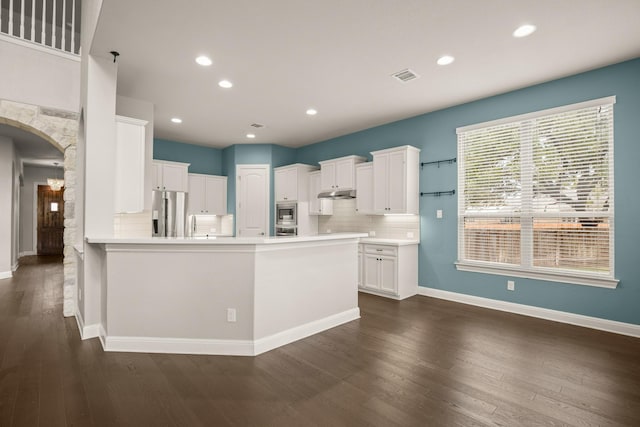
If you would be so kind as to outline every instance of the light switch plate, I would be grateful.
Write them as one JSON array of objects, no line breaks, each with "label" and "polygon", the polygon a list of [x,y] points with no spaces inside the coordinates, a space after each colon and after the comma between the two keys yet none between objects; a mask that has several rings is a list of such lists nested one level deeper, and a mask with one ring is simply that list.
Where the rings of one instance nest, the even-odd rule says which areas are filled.
[{"label": "light switch plate", "polygon": [[436,212],[436,218],[441,219],[443,218],[443,211],[440,209],[439,208]]}]

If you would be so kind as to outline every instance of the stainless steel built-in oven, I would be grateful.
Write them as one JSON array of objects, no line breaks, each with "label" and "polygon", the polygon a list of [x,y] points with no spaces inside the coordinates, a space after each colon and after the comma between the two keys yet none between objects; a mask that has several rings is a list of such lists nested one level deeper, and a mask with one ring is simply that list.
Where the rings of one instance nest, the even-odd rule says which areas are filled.
[{"label": "stainless steel built-in oven", "polygon": [[297,203],[278,203],[276,206],[276,217],[275,232],[276,236],[297,236]]}]

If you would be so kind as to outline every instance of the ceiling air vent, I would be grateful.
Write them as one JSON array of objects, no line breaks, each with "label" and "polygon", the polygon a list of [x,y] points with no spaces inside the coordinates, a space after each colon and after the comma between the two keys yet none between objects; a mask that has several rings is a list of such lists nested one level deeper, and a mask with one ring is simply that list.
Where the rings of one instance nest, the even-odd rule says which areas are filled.
[{"label": "ceiling air vent", "polygon": [[261,128],[265,127],[265,125],[257,123],[252,123],[250,126],[254,128]]},{"label": "ceiling air vent", "polygon": [[393,74],[392,73],[392,77],[402,82],[407,82],[415,79],[419,77],[416,73],[409,69],[405,69],[400,71]]}]

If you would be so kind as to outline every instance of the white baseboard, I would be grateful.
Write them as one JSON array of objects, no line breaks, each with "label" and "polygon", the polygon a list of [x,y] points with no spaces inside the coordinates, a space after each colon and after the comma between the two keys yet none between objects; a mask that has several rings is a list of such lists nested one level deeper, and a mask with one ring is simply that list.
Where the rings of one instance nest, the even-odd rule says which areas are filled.
[{"label": "white baseboard", "polygon": [[206,339],[170,338],[115,336],[108,336],[101,327],[100,338],[105,351],[187,354],[221,355],[254,356],[345,323],[360,318],[359,308],[355,308],[331,316],[286,330],[257,340],[228,340]]},{"label": "white baseboard", "polygon": [[76,310],[75,316],[82,341],[83,340],[95,338],[100,336],[101,325],[97,324],[88,325],[84,325],[84,321],[80,313]]},{"label": "white baseboard", "polygon": [[640,338],[640,325],[633,324],[615,321],[577,314],[532,306],[474,296],[420,286],[418,292],[419,295],[437,298],[471,305],[539,318],[579,326]]},{"label": "white baseboard", "polygon": [[0,272],[0,279],[4,279],[11,278],[13,275],[12,271],[7,271],[5,272]]},{"label": "white baseboard", "polygon": [[25,256],[33,256],[38,254],[34,251],[24,251],[19,253],[18,257],[21,258]]},{"label": "white baseboard", "polygon": [[105,336],[103,346],[105,351],[159,353],[188,354],[221,355],[227,355],[250,356],[254,355],[254,348],[253,341],[249,340],[231,340],[199,339],[165,338],[114,336]]},{"label": "white baseboard", "polygon": [[304,338],[323,331],[340,325],[360,318],[360,309],[358,307],[318,320],[307,323],[254,341],[254,356]]}]

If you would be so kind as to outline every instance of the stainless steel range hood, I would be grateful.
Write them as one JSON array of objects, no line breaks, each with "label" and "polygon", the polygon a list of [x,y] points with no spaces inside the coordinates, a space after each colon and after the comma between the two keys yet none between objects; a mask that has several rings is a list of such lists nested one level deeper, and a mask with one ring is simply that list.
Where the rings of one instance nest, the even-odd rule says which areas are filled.
[{"label": "stainless steel range hood", "polygon": [[351,199],[356,198],[356,190],[335,190],[328,192],[323,192],[319,193],[317,197],[320,199]]}]

